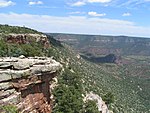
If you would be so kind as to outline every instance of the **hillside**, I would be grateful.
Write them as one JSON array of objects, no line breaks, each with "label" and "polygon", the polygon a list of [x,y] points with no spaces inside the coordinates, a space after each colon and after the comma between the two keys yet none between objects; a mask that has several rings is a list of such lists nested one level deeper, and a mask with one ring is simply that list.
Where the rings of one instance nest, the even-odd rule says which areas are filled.
[{"label": "hillside", "polygon": [[[83,58],[78,59],[78,57],[70,48],[66,49],[61,52],[62,57],[65,56],[71,66],[70,67],[74,70],[80,73],[82,80],[84,88],[87,92],[93,91],[94,93],[98,94],[102,97],[104,97],[107,93],[111,92],[115,97],[115,102],[110,105],[110,109],[111,109],[116,113],[124,113],[124,112],[128,113],[132,113],[134,112],[139,113],[143,112],[144,113],[148,113],[149,111],[150,106],[149,100],[150,96],[149,94],[150,88],[149,78],[150,80],[149,71],[150,69],[145,65],[146,66],[142,68],[141,63],[134,63],[130,65],[126,64],[126,65],[121,66],[114,64],[107,63],[105,64],[100,64],[98,65],[94,63],[88,62],[82,59]],[[140,62],[144,63],[146,61],[144,60]]]},{"label": "hillside", "polygon": [[[102,96],[108,92],[112,92],[115,96],[115,102],[111,105],[114,110],[116,113],[121,112],[125,112],[130,113],[134,112],[139,113],[143,112],[144,113],[148,113],[149,111],[150,105],[149,101],[150,97],[149,93],[150,91],[150,78],[149,74],[150,70],[150,63],[149,65],[150,60],[149,53],[148,44],[150,40],[150,39],[141,38],[125,37],[112,37],[106,37],[106,39],[103,37],[104,40],[97,43],[93,42],[94,38],[92,37],[99,37],[99,40],[101,36],[74,35],[58,34],[50,34],[55,37],[54,38],[66,43],[72,46],[75,51],[80,53],[81,54],[91,54],[97,56],[106,55],[111,53],[116,54],[115,52],[109,50],[108,53],[104,51],[100,54],[99,54],[93,50],[93,47],[95,48],[99,47],[107,50],[107,47],[112,47],[112,49],[121,47],[121,51],[122,50],[118,55],[122,57],[123,63],[124,64],[119,65],[111,63],[101,63],[97,64],[83,60],[82,57],[80,60],[76,59],[80,65],[78,69],[85,73],[84,78],[86,82],[84,83],[86,88],[89,90],[92,90]],[[113,38],[115,39],[117,43],[115,44],[106,40]],[[121,42],[118,41],[119,39],[125,40]],[[130,45],[132,46],[130,47],[136,47],[131,49],[129,49]],[[72,56],[73,52],[69,55]],[[131,42],[134,41],[134,44]],[[93,44],[94,46],[90,46]],[[142,45],[144,46],[139,46]],[[92,49],[93,51],[90,50]]]},{"label": "hillside", "polygon": [[[59,62],[63,65],[63,69],[57,73],[56,79],[57,83],[52,90],[51,94],[53,98],[52,98],[51,102],[52,106],[52,112],[55,113],[97,113],[99,112],[95,101],[90,101],[84,102],[83,100],[85,96],[91,92],[100,96],[105,102],[108,106],[109,110],[111,110],[115,113],[146,113],[150,112],[150,96],[149,91],[150,93],[150,87],[149,64],[150,60],[149,56],[128,56],[124,57],[128,62],[122,65],[118,65],[113,63],[102,63],[98,64],[90,62],[81,58],[78,52],[73,50],[70,46],[54,39],[51,35],[46,36],[49,40],[49,46],[44,47],[41,43],[34,41],[28,41],[28,37],[26,41],[24,41],[28,43],[16,43],[8,41],[8,43],[6,39],[9,34],[2,33],[5,34],[1,38],[1,42],[0,46],[2,53],[6,53],[1,55],[2,57],[11,56],[17,57],[23,55],[26,57],[33,57],[37,56],[52,57],[58,62]],[[4,106],[0,109],[3,109],[7,111],[10,110],[10,106]],[[29,32],[28,34],[34,34]],[[24,33],[18,33],[22,35]]]},{"label": "hillside", "polygon": [[30,28],[28,28],[24,26],[25,27],[14,26],[4,25],[0,25],[0,34],[6,34],[4,35],[11,33],[17,34],[21,34],[25,33],[23,34],[27,33],[31,33],[34,34],[32,33],[40,34],[41,34],[41,33],[37,31]]}]

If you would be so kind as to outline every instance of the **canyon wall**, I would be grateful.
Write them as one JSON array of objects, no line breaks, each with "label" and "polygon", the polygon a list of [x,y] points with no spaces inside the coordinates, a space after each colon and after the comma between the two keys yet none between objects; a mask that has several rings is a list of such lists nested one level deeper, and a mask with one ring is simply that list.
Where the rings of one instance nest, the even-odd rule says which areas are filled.
[{"label": "canyon wall", "polygon": [[34,43],[39,43],[45,48],[51,47],[50,46],[50,44],[48,39],[46,35],[40,34],[9,34],[5,36],[5,38],[6,42],[11,43],[23,44]]},{"label": "canyon wall", "polygon": [[81,53],[89,53],[95,56],[103,55],[114,54],[118,56],[129,55],[142,55],[149,56],[150,54],[149,47],[150,49],[150,39],[148,38],[135,37],[121,36],[114,36],[96,35],[87,35],[73,34],[69,34],[53,33],[48,34],[55,37],[54,38],[62,42],[64,42],[70,45],[77,51]]},{"label": "canyon wall", "polygon": [[[57,75],[57,71],[61,69],[62,65],[54,60],[50,58],[42,57],[34,57],[26,58],[23,56],[18,57],[20,58],[14,58],[16,57],[10,58],[11,57],[0,58],[0,107],[7,105],[15,105],[20,112],[25,113],[51,113],[52,104],[51,93],[51,89],[52,79]],[[4,112],[1,108],[0,112]]]}]

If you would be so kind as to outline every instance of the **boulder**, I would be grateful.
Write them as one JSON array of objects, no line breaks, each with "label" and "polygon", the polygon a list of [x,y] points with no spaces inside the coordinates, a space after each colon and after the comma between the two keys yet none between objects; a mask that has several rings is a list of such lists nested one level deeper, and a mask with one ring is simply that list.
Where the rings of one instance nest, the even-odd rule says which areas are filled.
[{"label": "boulder", "polygon": [[26,58],[24,57],[26,56],[22,55],[18,57],[21,59]]}]

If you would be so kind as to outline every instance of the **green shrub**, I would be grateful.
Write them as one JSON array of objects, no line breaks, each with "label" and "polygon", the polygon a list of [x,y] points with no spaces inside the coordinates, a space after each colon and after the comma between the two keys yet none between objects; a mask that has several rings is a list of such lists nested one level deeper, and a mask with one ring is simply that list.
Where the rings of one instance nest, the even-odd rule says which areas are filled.
[{"label": "green shrub", "polygon": [[35,34],[33,33],[42,34],[37,31],[23,26],[23,27],[14,26],[4,25],[0,25],[0,33],[6,33],[4,34],[13,33],[19,34],[26,33],[32,33]]},{"label": "green shrub", "polygon": [[8,51],[8,49],[7,44],[4,42],[5,41],[1,39],[0,42],[0,56],[4,56],[3,57],[7,55]]},{"label": "green shrub", "polygon": [[53,113],[81,113],[83,105],[82,96],[82,86],[80,82],[79,76],[75,74],[78,74],[76,73],[72,73],[69,69],[65,69],[64,73],[62,74],[60,79],[59,80],[59,86],[55,88],[55,90],[53,92],[55,98],[55,102],[56,102],[55,106],[53,110]]},{"label": "green shrub", "polygon": [[45,55],[47,53],[44,53],[43,48],[40,44],[36,43],[32,42],[34,43],[26,44],[16,44],[8,43],[3,40],[0,40],[0,56],[3,57],[8,56],[17,57],[21,55],[25,55],[26,57],[41,56]]},{"label": "green shrub", "polygon": [[110,104],[114,102],[114,95],[110,92],[108,92],[105,96],[104,94],[103,100],[104,100],[106,104]]},{"label": "green shrub", "polygon": [[100,113],[98,110],[98,108],[95,101],[88,100],[90,101],[86,102],[85,106],[85,110],[84,113]]},{"label": "green shrub", "polygon": [[16,110],[18,109],[13,105],[7,105],[0,108],[5,112],[3,113],[20,113]]}]

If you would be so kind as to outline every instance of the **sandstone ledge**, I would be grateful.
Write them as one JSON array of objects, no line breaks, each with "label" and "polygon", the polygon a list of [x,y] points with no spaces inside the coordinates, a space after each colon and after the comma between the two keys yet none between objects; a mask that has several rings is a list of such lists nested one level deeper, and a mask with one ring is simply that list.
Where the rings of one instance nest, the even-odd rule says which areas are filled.
[{"label": "sandstone ledge", "polygon": [[[57,75],[57,71],[61,69],[62,65],[58,62],[52,59],[53,58],[41,57],[32,57],[26,58],[22,56],[17,58],[15,57],[6,57],[0,58],[0,106],[3,105],[11,104],[16,105],[20,112],[24,113],[29,112],[36,111],[36,113],[50,113],[51,111],[51,101],[50,97],[51,97],[50,81]],[[0,112],[2,112],[1,109]]]}]

